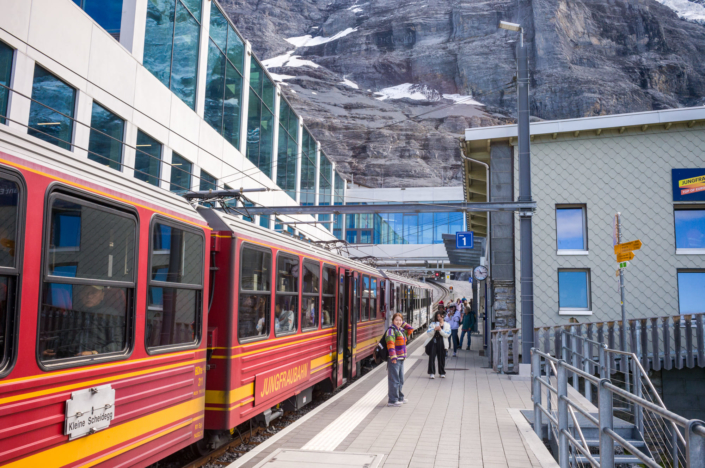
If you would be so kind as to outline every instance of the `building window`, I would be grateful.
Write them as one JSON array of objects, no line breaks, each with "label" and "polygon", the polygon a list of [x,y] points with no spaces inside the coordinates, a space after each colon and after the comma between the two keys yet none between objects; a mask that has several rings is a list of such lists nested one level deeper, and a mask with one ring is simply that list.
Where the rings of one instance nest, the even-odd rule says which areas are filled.
[{"label": "building window", "polygon": [[272,258],[271,251],[247,244],[242,251],[240,291],[238,307],[238,338],[245,339],[269,336],[270,329],[271,301],[271,264]]},{"label": "building window", "polygon": [[269,229],[270,227],[270,219],[269,215],[260,215],[259,221],[259,225],[262,227]]},{"label": "building window", "polygon": [[[344,205],[344,198],[345,182],[336,171],[334,177],[334,205]],[[342,240],[343,238],[343,214],[338,214],[334,215],[334,219],[333,232],[335,237]]]},{"label": "building window", "polygon": [[289,195],[292,199],[296,199],[296,173],[298,146],[298,118],[291,108],[287,101],[282,96],[280,104],[277,169],[277,185]]},{"label": "building window", "polygon": [[201,170],[199,190],[202,191],[212,190],[216,190],[217,184],[217,179],[213,176],[206,172]]},{"label": "building window", "polygon": [[298,257],[285,256],[280,254],[277,259],[277,275],[275,307],[275,335],[280,336],[284,334],[295,333],[298,329],[298,316],[299,310],[298,305],[299,265],[299,261]]},{"label": "building window", "polygon": [[71,149],[76,93],[75,89],[63,82],[40,66],[35,65],[30,110],[28,134],[36,137],[70,151]]},{"label": "building window", "polygon": [[565,207],[556,207],[556,214],[557,248],[559,253],[567,254],[574,253],[586,253],[588,249],[587,238],[586,207],[567,206]]},{"label": "building window", "polygon": [[132,320],[135,283],[135,265],[137,222],[134,216],[111,208],[64,195],[53,194],[48,202],[49,208],[47,242],[44,254],[44,276],[42,285],[38,348],[39,359],[43,362],[71,359],[78,359],[85,363],[92,361],[96,355],[124,355],[129,345],[128,326]]},{"label": "building window", "polygon": [[362,277],[362,302],[361,317],[361,321],[365,321],[369,320],[370,316],[370,278],[366,275]]},{"label": "building window", "polygon": [[705,209],[676,209],[674,213],[675,220],[676,254],[705,254]]},{"label": "building window", "polygon": [[195,345],[200,339],[201,328],[204,248],[203,234],[155,221],[152,226],[150,253],[150,277],[149,281],[145,339],[147,348],[183,346]]},{"label": "building window", "polygon": [[12,67],[14,51],[4,43],[0,42],[0,124],[5,124],[6,122],[10,92],[9,88],[12,74]]},{"label": "building window", "polygon": [[[320,155],[319,193],[319,206],[326,206],[331,205],[332,187],[332,176],[333,168],[332,164],[325,154],[321,150]],[[327,214],[320,214],[318,217],[319,221],[331,221],[331,215]],[[331,224],[323,224],[322,227],[332,232],[332,228]]]},{"label": "building window", "polygon": [[246,157],[266,175],[271,177],[271,169],[273,145],[274,105],[274,86],[271,80],[265,73],[263,68],[253,56],[250,68],[250,85],[248,107],[248,114],[247,137]]},{"label": "building window", "polygon": [[300,187],[300,204],[303,206],[314,205],[315,201],[315,181],[317,168],[316,163],[316,142],[305,127],[302,134],[301,176]]},{"label": "building window", "polygon": [[170,191],[174,192],[178,194],[182,194],[191,190],[192,163],[187,160],[176,153],[172,153]]},{"label": "building window", "polygon": [[559,313],[566,315],[584,315],[591,314],[590,293],[590,274],[589,270],[570,269],[559,269],[558,274]]},{"label": "building window", "polygon": [[123,152],[123,142],[125,125],[125,121],[95,102],[92,103],[91,126],[88,151],[88,158],[93,161],[108,166],[112,169],[121,171]]},{"label": "building window", "polygon": [[119,41],[120,37],[121,24],[123,4],[123,0],[72,0],[114,38]]},{"label": "building window", "polygon": [[241,104],[242,94],[242,74],[244,58],[244,43],[227,20],[224,14],[213,4],[214,8],[211,9],[207,73],[206,84],[204,119],[228,141],[235,147],[239,149],[240,137]]},{"label": "building window", "polygon": [[145,67],[177,96],[192,109],[195,108],[201,13],[201,0],[150,0],[148,4],[144,48],[143,63]]},{"label": "building window", "polygon": [[705,312],[705,271],[678,271],[679,310],[680,314],[688,314]]},{"label": "building window", "polygon": [[138,131],[136,149],[134,177],[153,185],[158,186],[160,179],[162,149],[162,145],[156,140],[139,130]]}]

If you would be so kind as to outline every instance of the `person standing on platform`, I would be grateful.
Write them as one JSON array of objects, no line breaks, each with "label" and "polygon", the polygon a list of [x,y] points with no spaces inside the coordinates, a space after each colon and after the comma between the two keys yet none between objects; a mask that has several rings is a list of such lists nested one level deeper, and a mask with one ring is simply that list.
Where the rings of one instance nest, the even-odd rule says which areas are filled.
[{"label": "person standing on platform", "polygon": [[385,341],[387,346],[388,354],[387,368],[388,368],[388,406],[398,407],[408,402],[403,395],[402,388],[404,381],[404,361],[406,357],[406,345],[408,337],[413,333],[413,327],[405,322],[401,313],[395,313],[392,318],[392,324],[388,329],[385,335]]},{"label": "person standing on platform", "polygon": [[457,357],[457,350],[460,348],[458,331],[459,331],[461,320],[461,315],[460,308],[453,304],[449,311],[449,316],[445,319],[450,323],[451,331],[451,335],[453,351],[453,357]]},{"label": "person standing on platform", "polygon": [[463,316],[462,323],[462,330],[459,342],[460,345],[460,349],[462,349],[465,335],[467,334],[468,338],[467,343],[467,350],[470,350],[471,346],[471,334],[476,322],[476,318],[474,313],[471,304],[465,306],[465,312]]},{"label": "person standing on platform", "polygon": [[426,352],[429,356],[428,373],[430,379],[435,379],[435,361],[438,360],[438,371],[441,378],[445,378],[445,365],[446,351],[448,347],[447,339],[451,333],[450,324],[444,320],[444,315],[439,312],[435,313],[434,320],[427,329],[427,337],[424,345]]}]

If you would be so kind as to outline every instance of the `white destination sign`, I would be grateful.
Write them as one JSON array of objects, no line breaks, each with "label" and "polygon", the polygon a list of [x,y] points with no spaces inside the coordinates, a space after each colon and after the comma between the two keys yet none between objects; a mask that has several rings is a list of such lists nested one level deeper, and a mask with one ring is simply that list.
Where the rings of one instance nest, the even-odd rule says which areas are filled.
[{"label": "white destination sign", "polygon": [[66,414],[64,434],[69,436],[69,441],[98,431],[109,427],[111,420],[115,418],[115,391],[110,384],[73,392],[71,399],[66,401]]}]

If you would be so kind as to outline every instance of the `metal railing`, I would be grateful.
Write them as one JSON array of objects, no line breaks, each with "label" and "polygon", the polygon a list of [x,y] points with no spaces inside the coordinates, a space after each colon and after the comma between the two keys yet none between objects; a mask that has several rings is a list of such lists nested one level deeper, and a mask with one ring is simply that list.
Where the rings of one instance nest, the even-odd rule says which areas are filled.
[{"label": "metal railing", "polygon": [[[627,343],[621,343],[621,330],[623,325],[621,321],[613,321],[563,325],[547,327],[538,327],[534,329],[534,342],[536,347],[544,352],[549,353],[553,349],[555,355],[561,356],[563,329],[600,344],[606,344],[610,349],[627,351],[636,355],[645,371],[653,370],[657,371],[698,367],[705,368],[705,313],[683,315],[654,317],[629,320],[626,325]],[[615,356],[611,356],[611,365],[619,365]]]},{"label": "metal railing", "polygon": [[[705,466],[705,423],[698,420],[688,420],[666,409],[659,397],[657,405],[640,395],[641,376],[646,375],[637,358],[632,360],[633,376],[638,379],[632,387],[640,389],[633,393],[613,383],[610,378],[611,372],[609,355],[621,353],[619,359],[626,359],[625,353],[609,349],[604,344],[583,340],[583,347],[587,348],[586,344],[598,345],[598,361],[593,361],[591,352],[578,353],[576,346],[560,348],[564,359],[560,359],[532,347],[532,398],[534,409],[534,431],[542,438],[543,416],[547,418],[548,438],[555,437],[558,448],[558,460],[561,468],[580,465],[587,463],[595,467],[614,468],[615,462],[626,463],[624,456],[615,458],[617,446],[630,453],[629,460],[654,468],[665,466],[700,468]],[[635,444],[615,431],[615,403],[627,402],[635,415],[635,428],[644,434],[644,415],[648,413],[655,415],[672,425],[675,434],[683,438],[674,442],[676,450],[670,465],[639,449]],[[568,380],[572,375],[574,388],[579,389],[579,379],[583,378],[585,389],[590,388],[590,401],[592,385],[597,389],[597,413],[593,414],[584,408],[577,399],[572,399],[568,391]],[[598,430],[597,456],[592,453],[576,416],[576,411]],[[542,401],[542,388],[547,392],[546,405]],[[677,454],[681,447],[684,456],[682,460]],[[566,356],[579,365],[570,365]],[[574,421],[572,431],[569,422],[569,417]],[[551,380],[552,374],[556,376],[554,385]],[[593,374],[597,369],[600,378]],[[685,436],[681,435],[679,429],[683,429]]]},{"label": "metal railing", "polygon": [[520,353],[520,329],[515,328],[511,329],[502,329],[492,330],[490,344],[491,362],[493,370],[502,374],[517,371],[520,361],[519,357]]}]

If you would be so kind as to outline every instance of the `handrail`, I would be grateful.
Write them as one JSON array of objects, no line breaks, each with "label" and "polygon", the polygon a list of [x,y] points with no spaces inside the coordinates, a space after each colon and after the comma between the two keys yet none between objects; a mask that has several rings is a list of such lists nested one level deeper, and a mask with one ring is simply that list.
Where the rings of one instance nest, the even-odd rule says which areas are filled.
[{"label": "handrail", "polygon": [[[534,429],[538,435],[542,436],[542,418],[545,414],[549,425],[548,434],[555,433],[559,449],[558,460],[561,468],[568,468],[571,458],[576,462],[575,451],[568,450],[570,445],[580,452],[596,468],[615,468],[614,443],[619,444],[646,465],[652,468],[661,468],[648,452],[644,453],[630,442],[613,430],[613,419],[614,397],[618,396],[634,405],[635,427],[642,431],[641,411],[649,411],[669,421],[680,437],[679,427],[683,428],[690,434],[680,442],[685,450],[687,468],[705,467],[705,423],[697,420],[689,420],[665,408],[659,397],[657,405],[641,396],[641,387],[636,389],[634,394],[615,385],[607,378],[600,379],[570,364],[566,360],[557,358],[536,348],[532,348],[532,398],[534,405]],[[568,373],[575,379],[582,376],[588,382],[597,385],[599,392],[598,402],[599,406],[598,417],[581,407],[577,401],[571,400],[568,390]],[[576,411],[599,428],[599,462],[592,456],[576,415]],[[555,416],[542,403],[542,391],[544,387],[558,396],[558,407]],[[634,381],[646,375],[636,356],[632,353],[619,352],[634,361]],[[614,350],[604,348],[604,344],[599,344],[601,365],[605,359],[605,354],[602,350],[609,352]],[[572,420],[580,441],[571,434],[568,418]],[[556,375],[557,383],[555,387],[551,384],[551,370]],[[674,460],[679,464],[677,447],[674,445]],[[547,393],[548,402],[550,406],[551,393]],[[542,378],[543,372],[545,368],[547,379]]]}]

